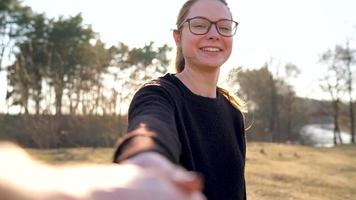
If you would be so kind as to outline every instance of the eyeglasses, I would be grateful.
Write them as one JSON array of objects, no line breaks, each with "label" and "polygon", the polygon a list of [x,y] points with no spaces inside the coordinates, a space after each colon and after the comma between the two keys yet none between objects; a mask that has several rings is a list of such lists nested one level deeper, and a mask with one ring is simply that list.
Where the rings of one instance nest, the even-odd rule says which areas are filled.
[{"label": "eyeglasses", "polygon": [[212,24],[214,24],[217,31],[220,35],[227,37],[231,37],[236,33],[237,25],[238,27],[238,22],[231,20],[227,19],[223,19],[216,21],[212,21],[204,17],[195,17],[185,20],[179,27],[179,28],[184,25],[187,21],[189,25],[189,29],[192,34],[199,35],[204,35],[208,33],[210,31]]}]

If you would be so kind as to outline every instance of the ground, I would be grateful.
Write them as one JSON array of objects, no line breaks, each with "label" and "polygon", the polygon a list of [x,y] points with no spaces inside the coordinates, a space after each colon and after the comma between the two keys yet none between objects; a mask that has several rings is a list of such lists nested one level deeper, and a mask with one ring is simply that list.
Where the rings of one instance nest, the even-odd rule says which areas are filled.
[{"label": "ground", "polygon": [[[247,155],[246,174],[248,197],[249,200],[306,200],[341,200],[356,199],[356,145],[347,145],[330,148],[317,148],[295,145],[276,144],[266,143],[248,143]],[[111,148],[75,148],[71,149],[39,150],[29,149],[30,154],[36,158],[43,161],[54,165],[88,163],[107,163],[111,162],[113,151]]]}]

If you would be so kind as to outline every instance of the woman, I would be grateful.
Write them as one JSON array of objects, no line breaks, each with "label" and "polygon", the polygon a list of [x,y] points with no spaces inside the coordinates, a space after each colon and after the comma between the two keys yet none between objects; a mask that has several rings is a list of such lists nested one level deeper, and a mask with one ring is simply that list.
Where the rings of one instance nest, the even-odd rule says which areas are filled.
[{"label": "woman", "polygon": [[204,177],[205,186],[203,192],[209,200],[232,200],[246,199],[246,192],[244,175],[245,157],[245,142],[243,117],[240,111],[244,110],[243,103],[237,99],[232,97],[224,90],[216,86],[221,65],[227,60],[230,55],[232,47],[232,37],[236,30],[237,23],[233,21],[225,0],[189,0],[183,6],[179,14],[177,22],[177,29],[173,33],[177,46],[177,75],[168,74],[147,84],[136,93],[129,110],[129,123],[128,134],[119,141],[114,160],[122,165],[83,165],[64,167],[55,167],[46,165],[33,160],[21,149],[10,144],[0,143],[0,158],[2,167],[0,171],[0,187],[1,199],[31,199],[51,200],[56,199],[70,200],[93,199],[108,200],[112,199],[135,200],[147,199],[196,200],[204,200],[201,194],[202,182],[199,175],[187,171],[195,171]]},{"label": "woman", "polygon": [[[221,199],[228,200],[246,199],[246,193],[244,173],[246,147],[245,142],[243,114],[244,105],[241,101],[229,95],[227,91],[217,87],[220,68],[230,56],[232,49],[233,37],[237,27],[237,22],[233,21],[231,13],[225,0],[188,0],[181,9],[177,21],[177,29],[172,33],[177,46],[176,67],[178,74],[168,74],[147,84],[136,93],[129,108],[129,122],[128,133],[119,141],[114,160],[118,163],[127,162],[154,169],[167,168],[169,162],[183,167],[189,171],[197,172],[203,176],[205,184],[203,191],[209,200]],[[178,188],[190,191],[199,190],[199,182],[194,184],[177,184]]]}]

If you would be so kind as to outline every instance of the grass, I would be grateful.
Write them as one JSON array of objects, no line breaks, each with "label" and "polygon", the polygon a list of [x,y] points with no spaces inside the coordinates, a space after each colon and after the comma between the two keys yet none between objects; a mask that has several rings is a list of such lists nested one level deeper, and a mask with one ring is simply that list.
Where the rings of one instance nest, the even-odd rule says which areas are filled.
[{"label": "grass", "polygon": [[248,149],[246,171],[247,177],[248,195],[250,199],[257,200],[263,199],[284,200],[300,200],[304,199],[313,200],[335,200],[356,199],[356,145],[350,145],[331,148],[316,148],[293,145],[281,145],[265,143],[250,143]]},{"label": "grass", "polygon": [[41,150],[37,149],[28,149],[28,153],[35,158],[48,164],[55,165],[78,164],[89,163],[106,164],[112,162],[112,157],[115,149],[109,148],[60,148],[58,149]]},{"label": "grass", "polygon": [[[356,199],[356,145],[347,145],[330,148],[315,148],[295,145],[291,145],[264,143],[248,143],[246,171],[247,189],[249,200],[263,200],[267,199],[280,200],[341,200]],[[67,164],[90,163],[110,163],[112,157],[113,149],[107,148],[75,148],[73,149],[39,150],[29,150],[30,154],[36,158],[45,162],[56,165]]]}]

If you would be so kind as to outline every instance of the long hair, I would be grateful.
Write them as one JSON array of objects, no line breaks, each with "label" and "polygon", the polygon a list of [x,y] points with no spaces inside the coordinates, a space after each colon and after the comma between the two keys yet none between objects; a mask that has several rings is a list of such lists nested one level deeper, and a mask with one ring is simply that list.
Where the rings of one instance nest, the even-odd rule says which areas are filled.
[{"label": "long hair", "polygon": [[[222,93],[230,102],[234,107],[244,113],[247,113],[247,108],[246,103],[235,95],[231,93],[227,90],[220,87],[218,87],[218,91]],[[176,23],[177,29],[176,31],[180,32],[181,30],[181,25],[184,21],[187,16],[190,9],[195,3],[199,1],[200,0],[187,0],[189,1],[185,2],[179,12]],[[177,73],[179,73],[183,71],[185,66],[185,62],[182,50],[179,46],[177,49],[176,55],[175,66]],[[227,1],[223,0],[216,0],[222,3],[227,7],[228,7]]]}]

